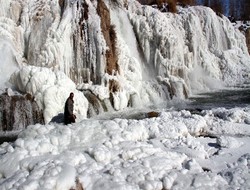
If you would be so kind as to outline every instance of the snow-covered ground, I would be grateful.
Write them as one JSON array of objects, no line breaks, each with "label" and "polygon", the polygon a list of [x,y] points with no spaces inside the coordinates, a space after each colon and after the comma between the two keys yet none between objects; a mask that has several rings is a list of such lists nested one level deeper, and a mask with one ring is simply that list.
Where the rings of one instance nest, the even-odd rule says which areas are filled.
[{"label": "snow-covered ground", "polygon": [[[202,6],[182,8],[178,6],[178,13],[161,12],[157,9],[139,4],[136,0],[119,0],[115,2],[108,0],[104,0],[110,19],[110,23],[114,28],[116,35],[116,49],[118,57],[119,72],[111,74],[106,73],[107,60],[104,52],[108,49],[101,26],[101,18],[97,11],[98,1],[85,0],[86,8],[77,0],[64,1],[64,5],[57,0],[46,0],[37,2],[36,0],[7,0],[0,2],[0,58],[0,90],[9,87],[24,93],[29,93],[34,96],[40,107],[44,112],[45,123],[48,123],[55,116],[63,112],[64,101],[72,90],[77,94],[76,113],[86,118],[88,107],[87,99],[77,90],[89,90],[101,100],[105,107],[109,107],[108,101],[112,99],[113,103],[113,110],[122,110],[129,105],[133,107],[142,107],[167,101],[174,97],[183,98],[203,91],[241,84],[250,79],[250,59],[243,34],[233,26],[225,16],[219,17],[210,9]],[[110,93],[111,81],[115,81],[119,90]],[[101,81],[91,80],[91,76]],[[84,19],[81,14],[89,15]],[[12,79],[9,84],[10,75]]]},{"label": "snow-covered ground", "polygon": [[47,189],[68,190],[75,187],[75,179],[79,180],[85,190],[101,190],[136,189],[151,190],[174,189],[250,189],[250,107],[232,109],[218,108],[194,114],[185,110],[180,111],[166,110],[161,112],[158,117],[139,119],[123,119],[119,118],[107,119],[87,119],[75,124],[66,126],[56,123],[52,123],[42,126],[38,124],[31,126],[20,134],[17,140],[13,143],[5,143],[0,146],[0,190],[24,189],[28,190],[39,189]]}]

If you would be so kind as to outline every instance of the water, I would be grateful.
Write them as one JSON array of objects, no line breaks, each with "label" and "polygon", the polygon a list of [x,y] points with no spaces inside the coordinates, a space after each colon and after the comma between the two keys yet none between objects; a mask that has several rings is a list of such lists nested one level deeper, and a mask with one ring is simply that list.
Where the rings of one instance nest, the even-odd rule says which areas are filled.
[{"label": "water", "polygon": [[139,119],[137,120],[153,117],[157,117],[161,112],[166,111],[174,111],[187,110],[192,113],[199,114],[203,110],[209,110],[215,108],[223,107],[228,109],[232,108],[241,107],[250,107],[250,87],[241,88],[227,89],[211,92],[209,92],[197,95],[186,100],[172,100],[165,103],[167,104],[162,103],[161,105],[154,105],[149,107],[145,107],[142,109],[128,108],[124,110],[113,113],[105,113],[101,115],[96,116],[95,119],[113,119],[117,118],[128,119]]},{"label": "water", "polygon": [[204,110],[205,109],[210,109],[220,107],[230,108],[241,107],[245,107],[250,106],[250,88],[239,88],[235,89],[230,89],[222,90],[215,92],[205,93],[198,96],[189,98],[190,102],[191,103],[187,103],[187,108]]}]

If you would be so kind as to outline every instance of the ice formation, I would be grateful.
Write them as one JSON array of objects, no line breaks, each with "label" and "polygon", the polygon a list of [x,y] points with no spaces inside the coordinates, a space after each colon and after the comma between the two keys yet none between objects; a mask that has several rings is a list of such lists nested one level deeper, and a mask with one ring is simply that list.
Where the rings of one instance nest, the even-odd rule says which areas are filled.
[{"label": "ice formation", "polygon": [[[111,107],[115,110],[121,110],[129,106],[135,107],[161,103],[175,97],[180,98],[185,98],[195,93],[214,88],[221,88],[222,86],[242,84],[249,79],[250,59],[247,49],[244,36],[235,28],[226,17],[219,17],[211,9],[199,6],[186,8],[178,7],[178,13],[174,14],[167,12],[163,13],[149,6],[143,6],[134,0],[119,0],[115,1],[107,0],[96,1],[84,0],[45,0],[41,1],[31,0],[8,0],[0,2],[0,40],[1,58],[0,62],[1,68],[1,87],[5,87],[11,74],[16,71],[12,78],[13,86],[19,91],[32,93],[45,111],[44,117],[47,123],[53,117],[62,111],[63,101],[69,90],[88,90],[93,94],[98,97],[98,101],[104,102],[105,107]],[[42,72],[32,72],[41,68],[48,68],[51,76],[56,78],[59,71],[63,73],[73,81],[69,88],[63,84],[58,89],[57,82],[45,81],[38,83],[34,80],[30,81],[19,81],[27,80],[31,77],[37,80]],[[79,105],[78,113],[85,117],[87,113],[87,102],[83,105]],[[56,101],[52,102],[46,101],[46,95],[55,97]],[[24,72],[23,67],[30,66],[34,67],[28,72]],[[58,101],[57,94],[67,93]],[[87,101],[81,94],[79,101]]]},{"label": "ice formation", "polygon": [[82,93],[76,90],[75,83],[67,77],[64,73],[59,71],[55,72],[48,68],[37,67],[33,66],[25,66],[27,67],[22,67],[19,71],[14,73],[11,77],[11,81],[15,84],[18,89],[23,92],[27,92],[34,95],[37,102],[40,107],[44,109],[44,117],[46,123],[50,122],[53,117],[59,115],[57,114],[63,113],[65,100],[69,97],[70,92],[73,92],[75,94],[74,109],[75,112],[79,121],[84,118],[86,118],[88,104],[87,100]]},{"label": "ice formation", "polygon": [[250,159],[249,151],[250,133],[249,123],[250,113],[250,108],[240,108],[228,109],[218,108],[207,111],[203,111],[198,115],[185,110],[179,111],[163,111],[158,117],[146,118],[140,120],[115,118],[117,119],[87,119],[72,125],[65,126],[55,123],[44,125],[37,124],[30,126],[20,134],[18,139],[13,143],[5,143],[0,145],[0,190],[17,189],[43,189],[64,190],[75,189],[75,179],[79,180],[85,190],[107,190],[128,189],[132,190],[193,189],[249,189],[250,185],[249,165]]}]

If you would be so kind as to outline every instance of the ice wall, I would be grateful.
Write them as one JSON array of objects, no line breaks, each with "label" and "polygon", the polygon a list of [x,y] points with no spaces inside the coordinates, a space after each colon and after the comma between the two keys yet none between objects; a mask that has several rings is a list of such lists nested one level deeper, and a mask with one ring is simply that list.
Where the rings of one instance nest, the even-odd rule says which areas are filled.
[{"label": "ice wall", "polygon": [[157,75],[162,77],[161,80],[167,80],[171,81],[174,78],[183,83],[188,87],[189,93],[200,92],[198,91],[219,87],[222,85],[233,85],[240,84],[245,80],[244,76],[249,77],[247,73],[249,69],[249,56],[246,48],[244,36],[237,30],[235,30],[230,22],[227,18],[217,16],[210,8],[200,7],[179,8],[178,14],[162,13],[150,7],[137,5],[132,7],[129,13],[139,44],[142,50],[147,64],[153,65]]},{"label": "ice wall", "polygon": [[0,1],[0,88],[2,88],[6,86],[6,82],[8,82],[8,79],[11,74],[18,69],[18,67],[22,65],[23,59],[22,60],[23,55],[24,43],[23,29],[18,23],[18,21],[20,17],[20,12],[21,10],[18,2],[12,2],[9,0],[5,0],[7,1]]},{"label": "ice wall", "polygon": [[[227,18],[217,16],[211,9],[203,7],[190,7],[186,8],[178,7],[178,12],[175,14],[167,12],[163,13],[149,6],[143,6],[134,0],[103,0],[104,4],[100,1],[82,0],[1,0],[0,5],[0,41],[1,71],[2,87],[14,71],[22,69],[12,76],[13,85],[20,91],[33,94],[40,105],[45,110],[45,118],[47,122],[54,116],[62,111],[64,98],[68,95],[67,87],[62,82],[63,92],[58,87],[58,79],[51,83],[45,84],[52,78],[58,76],[57,72],[62,72],[74,82],[69,89],[74,91],[78,90],[89,91],[88,100],[95,96],[98,105],[104,105],[101,110],[120,110],[130,106],[135,107],[156,104],[175,98],[186,98],[191,94],[214,88],[220,88],[225,85],[237,85],[249,80],[250,58],[247,50],[244,36],[237,30],[233,26]],[[110,73],[110,52],[118,56],[117,63],[119,67]],[[55,98],[62,92],[66,94],[58,101],[46,102],[45,94],[50,94]],[[38,77],[45,71],[47,79],[37,84],[36,80],[42,80]],[[85,107],[89,105],[83,95],[79,96]],[[87,108],[83,108],[77,112],[86,116]],[[22,67],[32,64],[32,68]],[[50,68],[49,72],[41,68]],[[4,68],[9,69],[3,73]]]}]

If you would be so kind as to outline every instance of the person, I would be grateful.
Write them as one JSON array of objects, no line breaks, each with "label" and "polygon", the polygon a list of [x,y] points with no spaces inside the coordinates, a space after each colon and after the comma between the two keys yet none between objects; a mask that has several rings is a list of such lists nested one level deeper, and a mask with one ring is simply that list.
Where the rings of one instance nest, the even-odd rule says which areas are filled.
[{"label": "person", "polygon": [[74,94],[75,93],[71,92],[65,103],[64,112],[64,121],[65,125],[72,123],[76,123],[75,122],[76,117],[73,112],[74,108],[74,99],[73,101]]}]

